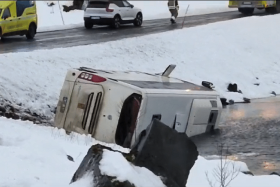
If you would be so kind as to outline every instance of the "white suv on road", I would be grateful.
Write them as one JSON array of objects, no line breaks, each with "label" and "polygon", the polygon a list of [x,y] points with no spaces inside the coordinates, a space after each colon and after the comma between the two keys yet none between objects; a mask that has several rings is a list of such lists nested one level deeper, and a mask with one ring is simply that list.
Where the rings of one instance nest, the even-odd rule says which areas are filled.
[{"label": "white suv on road", "polygon": [[109,25],[113,27],[114,28],[119,28],[121,24],[125,24],[132,23],[136,26],[141,26],[143,21],[143,15],[141,9],[135,7],[127,1],[126,0],[122,1],[118,0],[119,1],[105,0],[89,0],[87,5],[84,11],[84,24],[87,29],[89,29],[93,27],[93,25]]}]

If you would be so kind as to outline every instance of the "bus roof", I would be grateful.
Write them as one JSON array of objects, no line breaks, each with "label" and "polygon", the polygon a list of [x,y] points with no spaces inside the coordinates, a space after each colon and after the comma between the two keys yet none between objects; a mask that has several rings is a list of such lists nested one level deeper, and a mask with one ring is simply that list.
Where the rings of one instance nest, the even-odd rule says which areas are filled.
[{"label": "bus roof", "polygon": [[151,89],[156,90],[154,89],[173,90],[179,90],[200,91],[213,91],[213,90],[203,86],[198,85],[182,80],[176,78],[161,76],[161,74],[151,74],[143,72],[135,71],[110,71],[100,70],[83,67],[82,67],[77,70],[83,71],[90,72],[105,78],[111,79],[122,82],[144,89],[148,90]]}]

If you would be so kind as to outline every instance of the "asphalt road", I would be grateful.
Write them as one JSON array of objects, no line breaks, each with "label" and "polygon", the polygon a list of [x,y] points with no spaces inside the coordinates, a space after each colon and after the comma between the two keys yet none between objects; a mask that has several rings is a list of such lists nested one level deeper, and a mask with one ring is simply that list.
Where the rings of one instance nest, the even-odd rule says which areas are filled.
[{"label": "asphalt road", "polygon": [[[172,30],[181,29],[182,27],[183,18],[177,18],[177,24],[171,24],[169,19],[149,20],[143,22],[143,27],[137,28],[132,25],[123,25],[121,29],[115,30],[110,28],[106,26],[100,27],[95,27],[91,30],[87,30],[83,27],[71,29],[37,33],[34,40],[28,40],[23,36],[8,37],[1,41],[0,42],[0,54],[11,52],[21,52],[42,49],[62,48],[75,46],[82,45],[94,44],[102,42],[112,41],[120,39],[145,35],[147,34],[158,33]],[[201,15],[187,16],[184,23],[184,27],[190,27],[212,23],[222,21],[230,20],[245,17],[237,11],[232,11],[230,12],[216,13]],[[255,15],[261,16],[266,15],[265,13],[260,11],[256,11]]]}]

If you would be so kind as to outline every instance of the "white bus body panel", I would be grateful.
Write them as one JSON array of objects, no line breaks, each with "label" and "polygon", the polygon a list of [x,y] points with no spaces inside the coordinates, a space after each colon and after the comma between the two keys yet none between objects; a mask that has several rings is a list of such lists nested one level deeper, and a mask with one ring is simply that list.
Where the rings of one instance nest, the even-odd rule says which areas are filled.
[{"label": "white bus body panel", "polygon": [[[137,125],[133,139],[133,143],[141,132],[146,129],[151,122],[154,117],[159,117],[161,122],[162,122],[171,128],[175,129],[176,131],[186,133],[190,137],[205,133],[211,129],[209,128],[217,129],[218,127],[219,120],[222,110],[222,105],[220,99],[213,92],[211,96],[210,93],[202,95],[180,94],[152,94],[148,93],[143,100],[141,108],[139,114],[138,125]],[[217,112],[214,124],[209,122],[211,111]],[[217,104],[215,106],[211,106],[211,102],[215,102]]]},{"label": "white bus body panel", "polygon": [[[137,94],[142,97],[138,109],[135,129],[129,146],[133,145],[139,134],[149,126],[153,118],[159,118],[165,124],[179,132],[186,133],[189,137],[204,133],[211,127],[217,129],[222,109],[222,105],[217,92],[200,86],[189,85],[194,90],[179,88],[182,80],[139,72],[108,72],[100,70],[90,70],[89,73],[106,78],[105,82],[96,83],[78,78],[82,72],[88,72],[84,70],[70,69],[67,73],[65,80],[60,93],[55,120],[55,127],[66,129],[66,132],[76,132],[82,134],[91,134],[92,137],[100,141],[108,143],[116,143],[116,136],[122,110],[125,106],[124,103],[127,98],[133,94]],[[208,117],[213,114],[215,121],[210,123]],[[172,84],[175,87],[171,88]],[[212,105],[213,102],[217,105]],[[162,84],[163,90],[160,84]]]},{"label": "white bus body panel", "polygon": [[[55,116],[55,127],[62,128],[69,132],[73,131],[82,134],[91,134],[96,139],[108,143],[115,143],[115,135],[118,123],[120,113],[124,100],[133,93],[141,94],[141,92],[132,87],[128,87],[107,79],[107,81],[102,83],[96,84],[85,80],[77,79],[81,72],[72,70],[68,72],[62,88],[57,106],[57,112]],[[60,112],[63,102],[63,98],[67,98],[67,103],[64,112]],[[85,115],[86,124],[83,127],[83,116]],[[91,104],[88,110],[87,109],[88,98]],[[91,120],[94,117],[95,124],[90,125]],[[101,93],[101,96],[97,101],[98,93]],[[91,99],[90,94],[94,94]],[[71,75],[75,72],[75,76]],[[88,112],[87,116],[84,114]]]}]

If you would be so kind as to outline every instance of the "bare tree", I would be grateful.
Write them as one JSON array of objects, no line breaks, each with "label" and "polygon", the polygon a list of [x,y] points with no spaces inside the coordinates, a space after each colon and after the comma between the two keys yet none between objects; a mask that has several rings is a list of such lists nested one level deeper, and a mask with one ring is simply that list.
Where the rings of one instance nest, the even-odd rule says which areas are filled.
[{"label": "bare tree", "polygon": [[234,163],[234,162],[228,160],[229,150],[227,145],[226,147],[224,143],[221,143],[217,145],[217,148],[220,162],[218,167],[213,169],[213,173],[212,173],[214,180],[210,180],[208,172],[205,173],[207,178],[208,184],[209,182],[210,187],[216,187],[217,182],[218,183],[218,187],[229,187],[230,183],[237,177],[240,171],[240,167],[239,170]]}]

